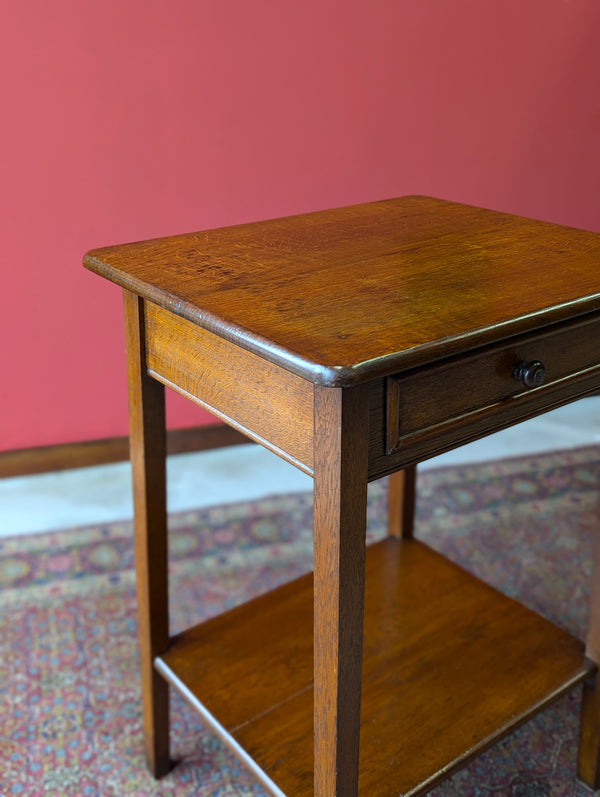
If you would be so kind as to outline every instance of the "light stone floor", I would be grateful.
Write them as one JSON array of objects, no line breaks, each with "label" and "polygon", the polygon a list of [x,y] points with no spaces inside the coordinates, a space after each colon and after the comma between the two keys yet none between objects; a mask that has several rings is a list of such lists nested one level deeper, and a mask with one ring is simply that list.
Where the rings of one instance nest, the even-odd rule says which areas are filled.
[{"label": "light stone floor", "polygon": [[[110,465],[0,480],[0,537],[74,527],[130,518],[132,514],[129,463]],[[170,457],[168,463],[168,491],[169,511],[182,511],[206,505],[214,505],[256,498],[266,495],[311,490],[312,479],[257,445],[246,445]],[[592,444],[600,442],[600,397],[591,397],[574,403],[426,462],[420,468],[474,462]]]}]

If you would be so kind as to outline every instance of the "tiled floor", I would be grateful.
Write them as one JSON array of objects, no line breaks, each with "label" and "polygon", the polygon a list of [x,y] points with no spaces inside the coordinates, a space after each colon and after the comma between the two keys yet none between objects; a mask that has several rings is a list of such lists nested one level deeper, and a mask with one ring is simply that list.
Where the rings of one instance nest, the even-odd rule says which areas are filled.
[{"label": "tiled floor", "polygon": [[[114,465],[0,480],[0,536],[23,534],[129,518],[132,514],[130,488],[130,471],[127,462]],[[310,490],[313,482],[310,478],[259,446],[249,445],[170,457],[168,465],[168,494],[170,511],[178,511],[205,505],[213,505],[254,498],[267,494]],[[582,400],[424,463],[422,467],[523,455],[528,453],[594,444],[600,442],[600,396]]]}]

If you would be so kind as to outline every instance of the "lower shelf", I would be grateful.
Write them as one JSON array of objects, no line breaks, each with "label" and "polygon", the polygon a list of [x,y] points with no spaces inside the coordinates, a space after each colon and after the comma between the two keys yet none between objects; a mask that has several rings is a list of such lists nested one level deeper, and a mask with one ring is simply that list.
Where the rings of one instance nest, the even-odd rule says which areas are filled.
[{"label": "lower shelf", "polygon": [[[416,795],[422,793],[596,670],[596,665],[584,658],[584,644],[485,584],[419,542],[387,539],[368,548],[366,578],[359,792],[366,795]],[[212,727],[242,758],[270,792],[298,797],[313,794],[313,600],[312,575],[307,575],[172,638],[169,650],[155,661],[156,668],[193,704]]]}]

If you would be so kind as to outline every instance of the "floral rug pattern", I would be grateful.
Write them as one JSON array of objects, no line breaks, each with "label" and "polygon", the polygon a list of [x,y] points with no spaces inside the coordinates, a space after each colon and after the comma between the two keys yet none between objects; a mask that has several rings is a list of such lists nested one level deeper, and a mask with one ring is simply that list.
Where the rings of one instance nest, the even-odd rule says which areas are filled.
[{"label": "floral rug pattern", "polygon": [[[172,695],[172,753],[178,764],[168,776],[156,783],[146,771],[143,752],[137,655],[132,533],[130,522],[110,524],[0,540],[0,797],[56,795],[79,797],[224,797],[265,793],[177,695]],[[437,469],[419,474],[416,536],[579,637],[585,633],[592,552],[592,537],[597,524],[597,492],[600,474],[600,450],[592,447],[473,466]],[[291,495],[179,514],[170,518],[171,615],[174,632],[311,569],[312,505],[311,495]],[[575,779],[579,702],[577,689],[482,755],[430,793],[434,797],[582,797],[591,793]],[[369,486],[368,537],[381,536],[385,523],[385,482]]]}]

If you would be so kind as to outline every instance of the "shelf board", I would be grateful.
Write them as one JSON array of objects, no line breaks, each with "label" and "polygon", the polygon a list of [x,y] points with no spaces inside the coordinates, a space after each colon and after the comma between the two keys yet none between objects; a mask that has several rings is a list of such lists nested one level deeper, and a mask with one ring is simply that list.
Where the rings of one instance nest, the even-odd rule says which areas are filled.
[{"label": "shelf board", "polygon": [[[455,565],[419,541],[402,541],[390,538],[367,548],[359,791],[366,795],[419,795],[596,670],[596,665],[585,658],[583,643]],[[313,590],[311,573],[172,638],[169,650],[155,661],[156,668],[194,705],[208,723],[240,756],[272,794],[313,795]]]}]

